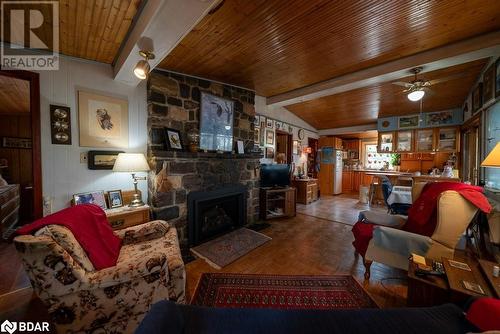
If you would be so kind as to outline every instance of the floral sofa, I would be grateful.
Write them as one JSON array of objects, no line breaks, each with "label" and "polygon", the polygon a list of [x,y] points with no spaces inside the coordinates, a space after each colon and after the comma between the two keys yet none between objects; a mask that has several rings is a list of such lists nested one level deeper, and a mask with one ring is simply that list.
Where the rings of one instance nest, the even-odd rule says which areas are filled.
[{"label": "floral sofa", "polygon": [[154,221],[117,231],[115,231],[122,239],[122,245],[116,266],[96,271],[84,251],[73,235],[67,228],[56,225],[50,225],[41,229],[34,235],[24,235],[16,237],[14,241],[35,291],[42,301],[47,305],[49,313],[59,333],[95,332],[102,333],[129,333],[133,332],[151,306],[158,301],[167,299],[180,303],[185,303],[185,271],[179,247],[176,229],[161,221]]}]

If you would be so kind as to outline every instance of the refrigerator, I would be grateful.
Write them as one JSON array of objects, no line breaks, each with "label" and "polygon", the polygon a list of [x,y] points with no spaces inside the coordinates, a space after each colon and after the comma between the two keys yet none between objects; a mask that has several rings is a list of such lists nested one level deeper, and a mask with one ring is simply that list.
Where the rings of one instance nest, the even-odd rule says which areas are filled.
[{"label": "refrigerator", "polygon": [[328,175],[328,179],[330,180],[329,185],[328,193],[335,195],[342,193],[342,183],[343,161],[343,151],[335,149],[332,147],[321,147],[321,163],[325,165],[333,165],[332,168],[328,168],[329,172],[331,170],[332,175]]}]

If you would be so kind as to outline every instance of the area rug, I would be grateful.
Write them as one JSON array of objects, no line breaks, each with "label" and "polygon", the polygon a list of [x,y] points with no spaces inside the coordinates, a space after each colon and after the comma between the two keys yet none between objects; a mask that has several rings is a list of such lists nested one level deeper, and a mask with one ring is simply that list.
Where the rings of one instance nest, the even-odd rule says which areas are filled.
[{"label": "area rug", "polygon": [[203,273],[191,301],[192,305],[215,307],[242,308],[240,307],[283,309],[346,309],[377,308],[376,304],[353,277],[348,275],[322,276],[303,276],[227,274],[221,273]]},{"label": "area rug", "polygon": [[191,249],[191,252],[197,256],[203,259],[210,265],[218,269],[220,269],[229,264],[267,242],[271,240],[271,238],[258,232],[245,228],[241,228],[214,239]]}]

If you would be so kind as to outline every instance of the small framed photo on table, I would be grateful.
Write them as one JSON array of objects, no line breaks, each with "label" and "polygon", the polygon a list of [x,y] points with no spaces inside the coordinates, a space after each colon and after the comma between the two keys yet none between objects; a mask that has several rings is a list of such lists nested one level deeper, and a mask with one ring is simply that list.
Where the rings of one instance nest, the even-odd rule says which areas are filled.
[{"label": "small framed photo on table", "polygon": [[121,207],[123,206],[123,201],[122,194],[121,190],[111,190],[113,191],[108,191],[108,196],[109,208],[111,209]]},{"label": "small framed photo on table", "polygon": [[90,192],[75,194],[73,196],[73,200],[75,205],[86,204],[93,204],[97,205],[103,209],[103,210],[107,209],[106,200],[105,201],[104,191],[93,191],[95,192]]}]

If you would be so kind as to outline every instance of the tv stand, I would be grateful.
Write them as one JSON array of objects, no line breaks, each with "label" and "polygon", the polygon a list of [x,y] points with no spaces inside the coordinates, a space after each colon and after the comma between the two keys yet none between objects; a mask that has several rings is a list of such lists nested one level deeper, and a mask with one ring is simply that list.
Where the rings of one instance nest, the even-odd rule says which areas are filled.
[{"label": "tv stand", "polygon": [[260,188],[260,219],[266,220],[287,217],[292,217],[296,215],[296,188],[292,187],[286,187],[278,188],[266,187],[264,188]]}]

